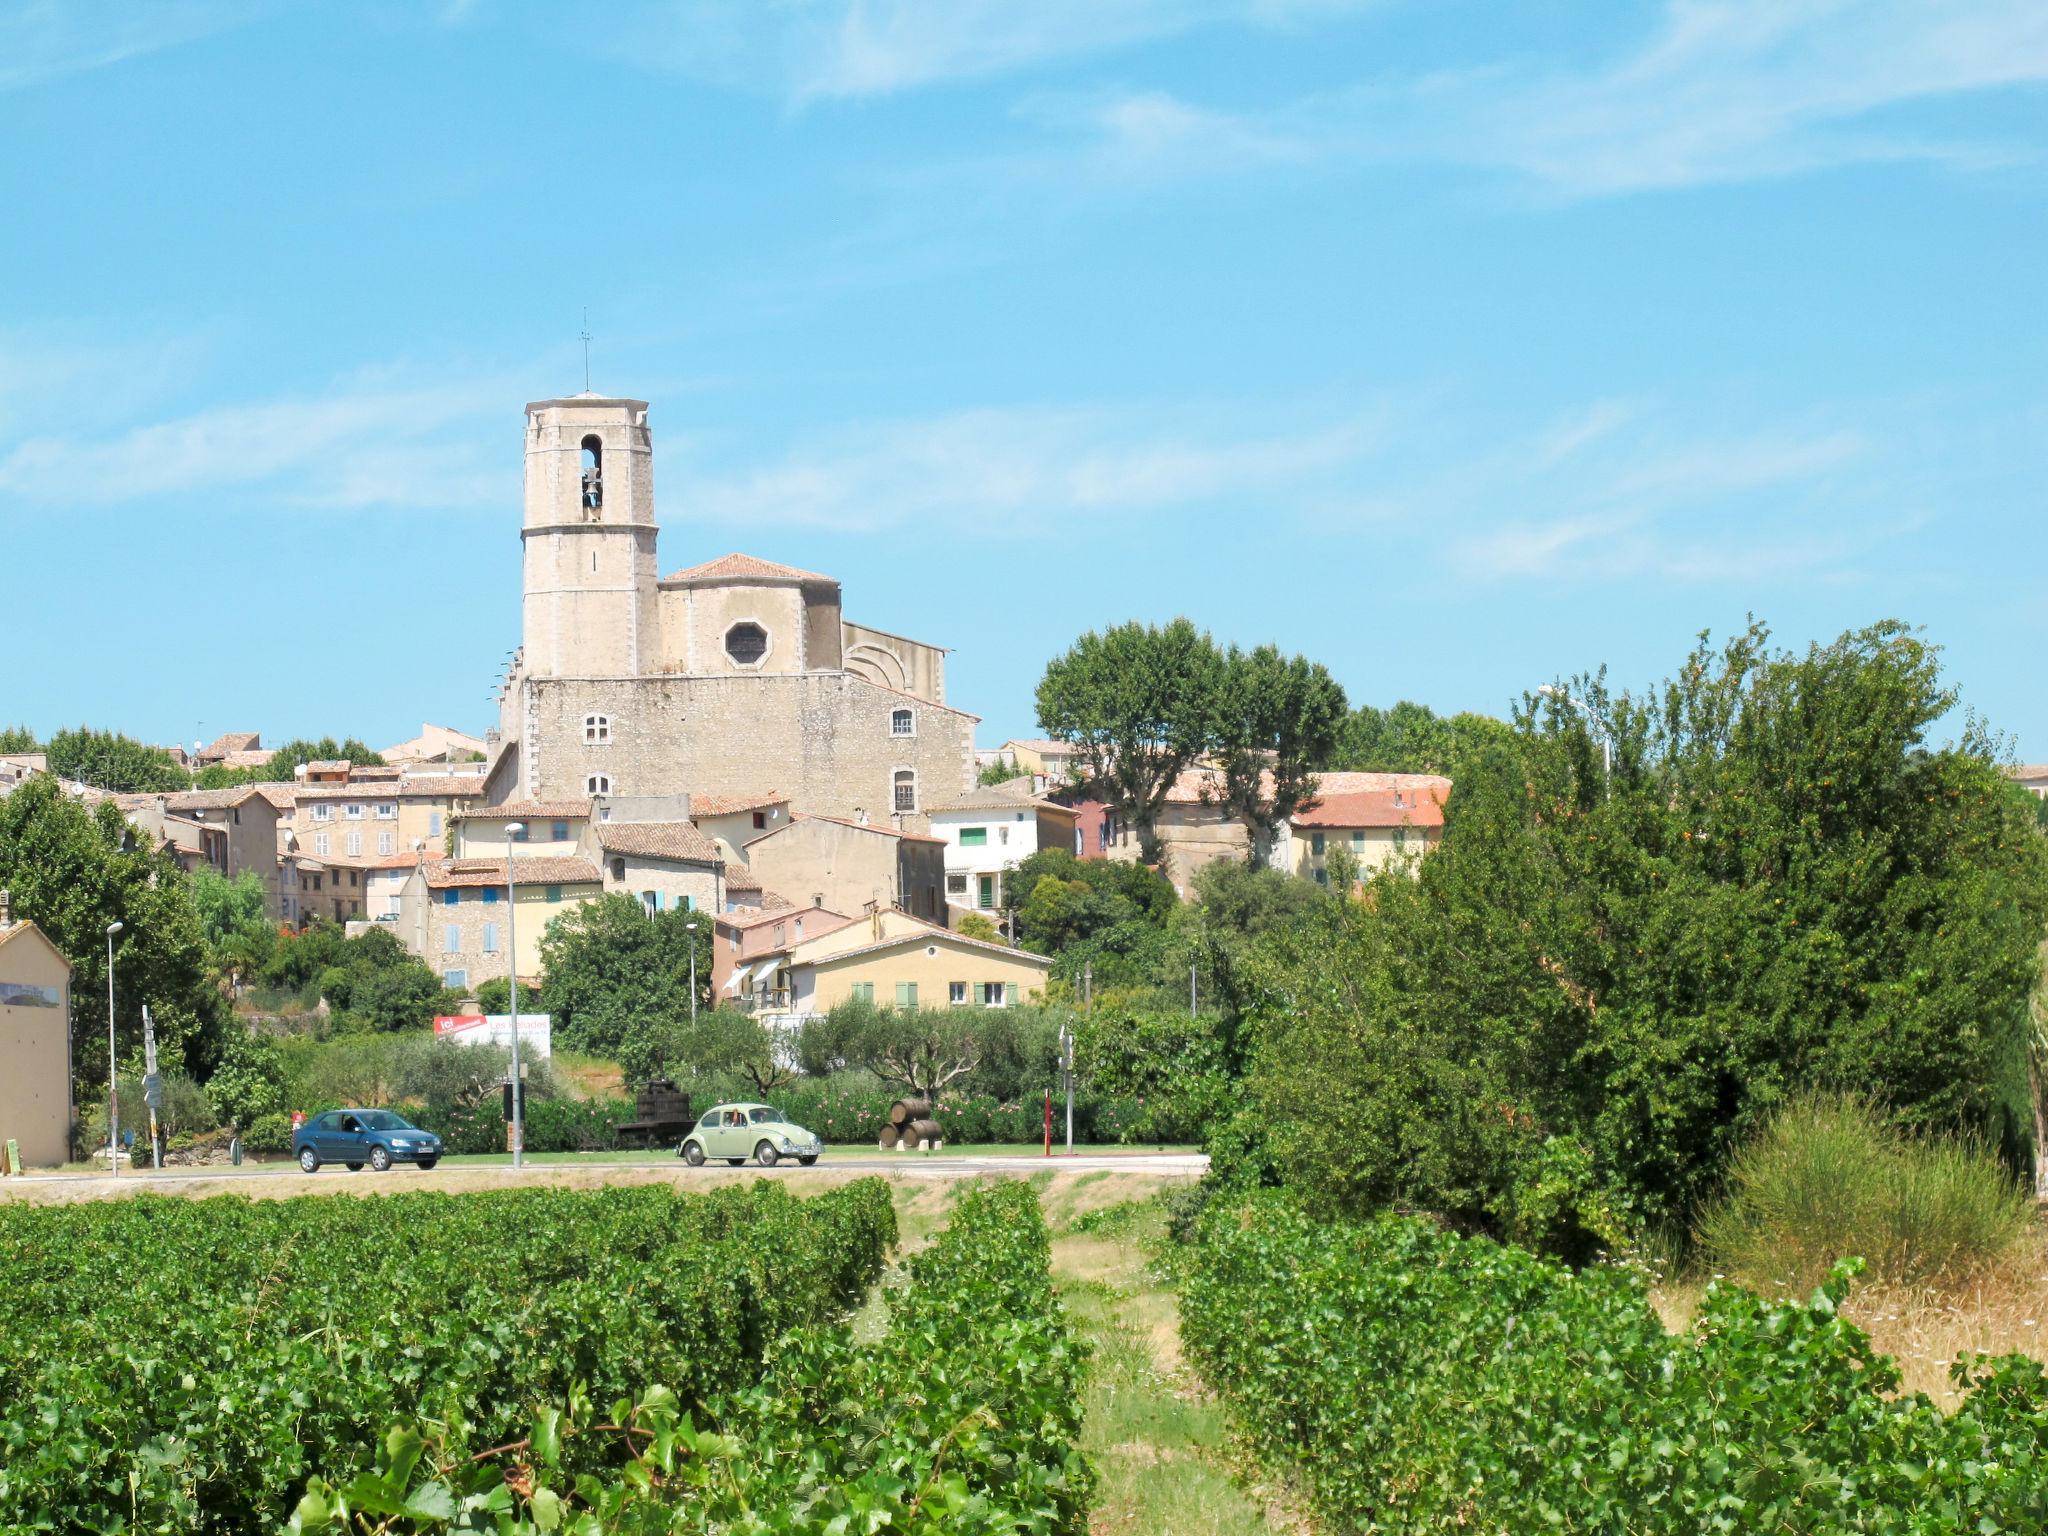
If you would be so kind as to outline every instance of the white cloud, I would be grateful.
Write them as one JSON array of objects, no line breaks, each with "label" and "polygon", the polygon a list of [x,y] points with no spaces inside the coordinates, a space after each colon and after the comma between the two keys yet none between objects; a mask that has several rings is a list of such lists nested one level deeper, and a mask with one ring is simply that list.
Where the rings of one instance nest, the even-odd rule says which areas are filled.
[{"label": "white cloud", "polygon": [[153,0],[141,5],[68,3],[64,0],[19,0],[0,6],[0,91],[31,86],[62,75],[105,67],[242,24],[258,10],[254,0]]},{"label": "white cloud", "polygon": [[1019,409],[971,411],[832,434],[816,445],[798,447],[770,467],[732,471],[685,467],[683,496],[695,517],[743,528],[773,524],[871,530],[913,524],[974,534],[1024,533],[1075,519],[1146,514],[1231,503],[1247,510],[1277,511],[1340,485],[1384,441],[1384,416],[1360,412],[1304,431],[1255,432],[1183,416],[1171,424],[1149,424],[1127,410],[1060,411]]},{"label": "white cloud", "polygon": [[223,406],[81,442],[45,427],[0,454],[0,493],[30,507],[106,504],[207,493],[259,492],[287,506],[347,508],[374,506],[462,507],[511,498],[519,468],[483,453],[478,427],[502,413],[511,389],[499,381],[397,390],[360,380],[319,397]]},{"label": "white cloud", "polygon": [[1093,56],[1216,25],[1288,26],[1320,12],[1354,8],[1362,0],[815,0],[662,0],[643,6],[610,29],[620,56],[639,64],[783,94],[794,100],[867,97],[966,80],[996,77],[1056,62]]}]

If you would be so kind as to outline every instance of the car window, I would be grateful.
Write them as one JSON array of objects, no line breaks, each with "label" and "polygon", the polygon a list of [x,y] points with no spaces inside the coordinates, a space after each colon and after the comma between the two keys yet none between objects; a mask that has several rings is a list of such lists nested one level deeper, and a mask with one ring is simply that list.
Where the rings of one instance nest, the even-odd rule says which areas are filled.
[{"label": "car window", "polygon": [[715,1109],[705,1113],[700,1123],[700,1129],[709,1129],[716,1128],[721,1122],[721,1111]]},{"label": "car window", "polygon": [[779,1121],[781,1117],[777,1111],[771,1108],[764,1107],[754,1109],[750,1115],[752,1123],[759,1124]]},{"label": "car window", "polygon": [[346,1133],[352,1133],[360,1130],[360,1126],[355,1116],[346,1116],[341,1120],[340,1129]]},{"label": "car window", "polygon": [[363,1127],[370,1130],[386,1131],[416,1128],[401,1116],[390,1111],[380,1110],[366,1111],[360,1118]]},{"label": "car window", "polygon": [[732,1110],[726,1114],[726,1124],[730,1127],[742,1127],[747,1123],[744,1113],[738,1110]]}]

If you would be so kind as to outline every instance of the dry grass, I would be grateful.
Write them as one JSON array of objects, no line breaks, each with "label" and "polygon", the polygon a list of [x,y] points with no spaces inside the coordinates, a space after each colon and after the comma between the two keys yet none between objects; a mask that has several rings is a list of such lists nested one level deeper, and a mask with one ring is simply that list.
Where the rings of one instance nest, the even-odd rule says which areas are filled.
[{"label": "dry grass", "polygon": [[[2048,1232],[2037,1226],[2004,1262],[1973,1277],[1939,1286],[1907,1286],[1879,1278],[1855,1284],[1842,1315],[1869,1334],[1874,1348],[1897,1361],[1904,1391],[1920,1391],[1947,1408],[1959,1400],[1948,1373],[1951,1363],[1963,1353],[2022,1354],[2048,1361]],[[1662,1285],[1652,1297],[1665,1325],[1678,1332],[1690,1326],[1707,1283],[1704,1276],[1691,1276]],[[1760,1287],[1765,1294],[1780,1299],[1805,1299],[1788,1281]]]}]

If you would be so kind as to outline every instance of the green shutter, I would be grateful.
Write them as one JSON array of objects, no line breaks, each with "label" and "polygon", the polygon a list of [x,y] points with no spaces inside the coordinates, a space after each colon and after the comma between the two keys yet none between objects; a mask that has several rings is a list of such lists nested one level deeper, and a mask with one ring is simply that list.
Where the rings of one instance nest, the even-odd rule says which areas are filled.
[{"label": "green shutter", "polygon": [[896,986],[896,1006],[900,1009],[914,1009],[918,1007],[918,985],[913,982],[898,982]]},{"label": "green shutter", "polygon": [[976,847],[987,846],[987,827],[967,827],[960,830],[960,847]]},{"label": "green shutter", "polygon": [[873,983],[862,982],[852,984],[851,995],[854,1000],[871,1003],[873,999]]}]

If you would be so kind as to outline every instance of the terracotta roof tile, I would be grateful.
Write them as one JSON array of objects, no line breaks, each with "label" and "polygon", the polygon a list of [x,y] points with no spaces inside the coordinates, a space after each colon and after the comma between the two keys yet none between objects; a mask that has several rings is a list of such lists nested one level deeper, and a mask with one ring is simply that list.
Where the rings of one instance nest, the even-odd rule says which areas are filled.
[{"label": "terracotta roof tile", "polygon": [[726,877],[726,885],[728,892],[759,892],[763,889],[760,879],[746,865],[729,865]]},{"label": "terracotta roof tile", "polygon": [[174,793],[167,796],[167,807],[172,810],[222,809],[237,806],[250,797],[265,798],[263,785],[246,784],[222,789],[198,790]]},{"label": "terracotta roof tile", "polygon": [[778,790],[769,790],[756,793],[730,795],[692,794],[689,801],[690,816],[717,816],[740,813],[788,803],[789,796]]},{"label": "terracotta roof tile", "polygon": [[587,819],[590,814],[590,802],[582,800],[511,802],[500,805],[470,808],[463,813],[466,818],[474,820]]},{"label": "terracotta roof tile", "polygon": [[927,805],[927,811],[931,814],[988,810],[1016,810],[1037,809],[1073,814],[1072,808],[1028,793],[1007,793],[1008,786],[1028,782],[1028,780],[1011,780],[1002,785],[980,787],[956,798]]},{"label": "terracotta roof tile", "polygon": [[260,732],[225,732],[198,753],[200,761],[212,761],[222,759],[233,753],[248,752],[260,748]]},{"label": "terracotta roof tile", "polygon": [[1391,790],[1321,796],[1314,805],[1298,811],[1291,819],[1294,827],[1328,829],[1402,827],[1434,828],[1443,826],[1443,800],[1448,793],[1431,788],[1420,791]]},{"label": "terracotta roof tile", "polygon": [[[465,859],[428,860],[425,866],[426,884],[433,889],[457,887],[503,887],[506,883],[506,861],[501,859]],[[599,872],[589,861],[575,858],[533,857],[518,859],[517,874],[521,885],[546,884],[599,883]]]},{"label": "terracotta roof tile", "polygon": [[805,937],[817,937],[827,932],[836,931],[854,919],[826,908],[812,906],[799,910],[790,905],[719,914],[716,921],[725,927],[745,931],[777,921],[789,921],[793,915],[806,917],[814,915],[831,921],[832,927],[820,927]]},{"label": "terracotta roof tile", "polygon": [[717,864],[723,861],[723,856],[716,844],[688,822],[646,822],[642,823],[600,823],[597,828],[597,840],[609,852],[630,856]]},{"label": "terracotta roof tile", "polygon": [[759,579],[838,583],[834,578],[735,552],[711,561],[681,570],[661,579],[661,585],[702,581]]},{"label": "terracotta roof tile", "polygon": [[848,950],[819,955],[801,962],[807,965],[829,964],[911,944],[949,943],[1050,969],[1050,957],[996,943],[970,938],[955,931],[934,927],[928,930],[903,934]]},{"label": "terracotta roof tile", "polygon": [[794,826],[807,821],[826,822],[853,829],[897,839],[944,846],[944,839],[926,834],[904,831],[884,824],[858,822],[850,819],[803,812],[793,812],[786,824],[748,842],[751,847]]}]

